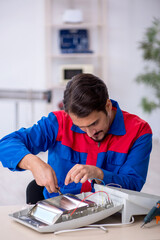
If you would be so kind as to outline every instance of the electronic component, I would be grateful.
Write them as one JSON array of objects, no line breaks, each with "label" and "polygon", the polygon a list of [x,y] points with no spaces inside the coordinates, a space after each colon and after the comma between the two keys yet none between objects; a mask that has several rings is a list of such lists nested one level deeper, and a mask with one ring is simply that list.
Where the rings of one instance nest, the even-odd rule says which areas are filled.
[{"label": "electronic component", "polygon": [[56,197],[40,201],[34,206],[24,210],[15,213],[11,215],[15,220],[37,231],[42,232],[54,232],[54,231],[85,226],[93,223],[113,214],[118,211],[122,208],[122,204],[115,204],[110,200],[108,194],[104,191],[100,190],[94,193],[89,192],[76,195],[70,194],[60,195]]},{"label": "electronic component", "polygon": [[[66,221],[82,216],[87,215],[91,211],[97,206],[94,202],[90,201],[83,201],[83,203],[80,199],[73,195],[65,194],[67,195],[62,195],[49,199],[38,202],[31,210],[28,214],[28,216],[32,219],[37,220],[43,223],[50,224]],[[74,214],[72,214],[75,209],[76,209],[76,213],[75,211]]]},{"label": "electronic component", "polygon": [[103,186],[98,184],[94,184],[95,193],[88,192],[75,195],[71,194],[60,195],[56,197],[44,200],[39,202],[33,206],[28,206],[27,208],[9,215],[16,221],[39,232],[54,232],[62,230],[70,229],[74,229],[92,224],[108,217],[116,212],[120,212],[122,216],[122,223],[129,223],[132,218],[132,216],[137,215],[147,214],[149,210],[160,198],[160,196],[152,195],[140,192],[133,191],[120,188],[111,187]]}]

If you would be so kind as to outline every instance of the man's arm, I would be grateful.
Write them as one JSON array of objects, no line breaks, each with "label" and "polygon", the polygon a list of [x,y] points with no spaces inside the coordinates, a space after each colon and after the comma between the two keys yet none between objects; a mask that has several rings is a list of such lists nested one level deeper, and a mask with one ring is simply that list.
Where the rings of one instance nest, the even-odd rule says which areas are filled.
[{"label": "man's arm", "polygon": [[29,169],[32,173],[37,183],[42,186],[46,186],[47,190],[51,192],[55,191],[57,184],[57,179],[54,170],[46,163],[42,161],[39,157],[35,156],[37,154],[41,151],[47,151],[50,146],[54,144],[57,134],[58,129],[58,125],[57,120],[53,113],[50,113],[47,118],[43,117],[38,123],[34,125],[30,128],[26,129],[23,128],[18,131],[12,133],[0,140],[0,159],[4,167],[6,167],[13,171],[20,171],[24,169]]},{"label": "man's arm", "polygon": [[123,188],[132,190],[139,191],[141,190],[146,180],[149,162],[150,155],[152,148],[152,134],[145,134],[138,138],[133,145],[129,152],[126,160],[119,170],[118,173],[110,172],[106,170],[103,169],[104,176],[103,181],[107,184],[111,184],[111,183],[120,185]]},{"label": "man's arm", "polygon": [[27,129],[23,128],[10,134],[6,136],[0,140],[0,161],[2,162],[3,166],[8,168],[13,171],[18,171],[22,170],[18,167],[19,162],[27,155],[30,154],[36,155],[40,152],[44,152],[48,150],[49,148],[55,144],[57,134],[58,130],[58,123],[56,118],[54,114],[50,113],[48,117],[43,117],[38,123]]},{"label": "man's arm", "polygon": [[18,167],[22,169],[30,170],[32,173],[35,179],[37,184],[41,186],[45,186],[47,189],[49,193],[56,192],[57,192],[58,187],[56,175],[54,171],[51,166],[43,161],[38,157],[32,154],[28,154],[19,162]]}]

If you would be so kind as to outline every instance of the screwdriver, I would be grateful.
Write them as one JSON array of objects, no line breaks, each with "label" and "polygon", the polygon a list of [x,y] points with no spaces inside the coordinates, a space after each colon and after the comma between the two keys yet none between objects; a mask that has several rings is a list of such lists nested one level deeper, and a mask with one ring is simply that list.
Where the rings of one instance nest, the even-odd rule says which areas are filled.
[{"label": "screwdriver", "polygon": [[59,188],[56,188],[58,193],[60,194],[58,195],[63,195]]},{"label": "screwdriver", "polygon": [[143,221],[144,221],[144,222],[141,227],[142,227],[146,224],[152,221],[153,218],[156,217],[156,222],[157,224],[160,219],[159,215],[160,217],[160,201],[158,201],[156,205],[156,206],[153,207],[145,217]]}]

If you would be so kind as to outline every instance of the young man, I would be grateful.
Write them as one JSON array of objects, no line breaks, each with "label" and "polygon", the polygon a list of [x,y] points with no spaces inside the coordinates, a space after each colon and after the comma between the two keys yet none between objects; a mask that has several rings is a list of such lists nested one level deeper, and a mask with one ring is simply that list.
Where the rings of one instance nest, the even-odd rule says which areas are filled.
[{"label": "young man", "polygon": [[[4,167],[7,167],[12,170],[19,170],[27,169],[31,171],[38,185],[45,186],[44,193],[45,198],[56,196],[58,187],[64,193],[72,193],[76,194],[85,191],[91,191],[92,187],[89,179],[95,179],[99,184],[101,180],[106,184],[115,184],[119,185],[123,188],[140,191],[145,182],[147,173],[150,154],[152,146],[152,134],[150,126],[143,120],[137,116],[121,110],[117,102],[109,99],[107,88],[103,81],[91,74],[80,74],[73,77],[68,83],[64,94],[64,98],[63,102],[65,111],[58,111],[50,113],[48,117],[44,117],[35,125],[27,129],[23,128],[3,138],[0,142],[0,159]],[[48,163],[46,163],[36,156],[40,151],[48,151]]]}]

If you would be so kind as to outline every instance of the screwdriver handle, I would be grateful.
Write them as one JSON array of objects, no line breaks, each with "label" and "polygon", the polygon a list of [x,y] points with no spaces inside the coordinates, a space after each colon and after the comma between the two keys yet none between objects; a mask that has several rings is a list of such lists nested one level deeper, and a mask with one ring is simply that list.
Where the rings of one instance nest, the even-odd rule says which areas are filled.
[{"label": "screwdriver handle", "polygon": [[157,209],[158,211],[157,207],[154,206],[145,217],[144,220],[145,224],[148,223],[157,215],[158,212]]},{"label": "screwdriver handle", "polygon": [[158,201],[156,205],[156,206],[153,207],[145,217],[144,220],[144,224],[149,223],[154,217],[159,216],[160,216],[160,201]]}]

